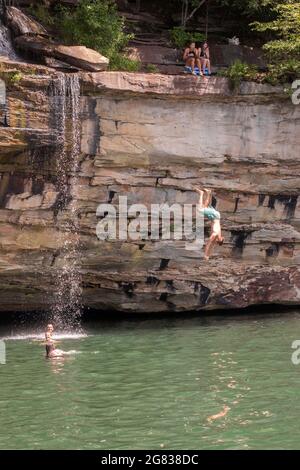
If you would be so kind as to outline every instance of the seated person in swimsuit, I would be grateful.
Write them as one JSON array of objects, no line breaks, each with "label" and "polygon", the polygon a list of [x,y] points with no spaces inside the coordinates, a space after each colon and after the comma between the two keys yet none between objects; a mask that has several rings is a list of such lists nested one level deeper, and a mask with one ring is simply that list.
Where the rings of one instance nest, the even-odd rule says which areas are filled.
[{"label": "seated person in swimsuit", "polygon": [[201,66],[203,73],[204,76],[205,74],[206,67],[208,70],[208,75],[211,75],[210,57],[210,53],[209,46],[207,42],[205,42],[200,50],[200,54],[199,55],[201,63]]},{"label": "seated person in swimsuit", "polygon": [[215,209],[211,205],[212,196],[211,191],[207,189],[201,190],[197,188],[194,188],[195,190],[200,196],[199,198],[198,209],[203,213],[204,217],[211,221],[211,234],[205,248],[204,259],[208,260],[212,252],[213,247],[216,243],[223,244],[224,238],[221,232],[220,213]]},{"label": "seated person in swimsuit", "polygon": [[192,74],[196,74],[194,69],[195,65],[199,68],[200,74],[201,76],[202,74],[201,69],[200,54],[200,50],[196,48],[196,46],[195,42],[191,42],[185,49],[183,56],[183,59],[185,62],[186,67],[190,67],[192,71]]}]

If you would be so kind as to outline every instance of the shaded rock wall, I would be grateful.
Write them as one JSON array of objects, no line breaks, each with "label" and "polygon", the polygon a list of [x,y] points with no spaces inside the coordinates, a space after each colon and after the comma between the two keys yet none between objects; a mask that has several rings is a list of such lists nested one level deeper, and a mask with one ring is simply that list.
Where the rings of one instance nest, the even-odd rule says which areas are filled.
[{"label": "shaded rock wall", "polygon": [[[298,150],[300,142],[298,130],[300,111],[280,89],[252,84],[243,84],[239,92],[233,95],[225,79],[206,79],[200,82],[193,78],[121,73],[82,74],[82,92],[81,105],[82,137],[80,167],[72,193],[76,203],[81,242],[81,265],[84,305],[98,309],[114,309],[140,312],[179,311],[222,308],[236,308],[262,303],[300,304],[300,205],[298,197],[300,187]],[[64,230],[64,223],[70,216],[70,206],[58,210],[55,161],[55,139],[50,143],[43,134],[55,136],[55,122],[51,100],[48,93],[49,82],[54,79],[44,71],[44,77],[25,77],[9,94],[10,119],[13,126],[23,127],[23,138],[17,130],[9,145],[0,145],[0,228],[1,232],[0,271],[1,311],[46,308],[50,301],[54,283],[53,279],[61,262],[60,232]],[[96,208],[102,202],[117,205],[119,195],[128,195],[128,203],[196,202],[197,198],[191,188],[196,184],[212,187],[224,226],[225,245],[216,248],[213,258],[208,262],[204,261],[202,252],[186,250],[183,241],[99,241],[96,236]],[[39,145],[33,143],[24,127],[38,130],[35,134]],[[0,128],[8,140],[15,130]]]}]

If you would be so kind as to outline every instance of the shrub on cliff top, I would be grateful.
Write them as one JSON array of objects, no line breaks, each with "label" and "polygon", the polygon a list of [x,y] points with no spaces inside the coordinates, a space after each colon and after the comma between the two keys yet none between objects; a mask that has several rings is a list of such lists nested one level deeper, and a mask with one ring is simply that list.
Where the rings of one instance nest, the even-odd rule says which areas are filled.
[{"label": "shrub on cliff top", "polygon": [[72,9],[60,7],[60,24],[63,35],[68,40],[74,43],[78,43],[97,50],[107,57],[120,50],[125,46],[130,38],[124,31],[124,19],[118,15],[116,5],[113,0],[80,0],[78,6]]},{"label": "shrub on cliff top", "polygon": [[223,72],[221,74],[229,79],[232,89],[237,89],[243,80],[255,80],[257,77],[258,71],[256,66],[245,63],[237,59],[230,67]]},{"label": "shrub on cliff top", "polygon": [[136,60],[129,58],[122,54],[118,52],[117,52],[110,56],[110,70],[136,72],[140,70],[141,64],[138,60]]},{"label": "shrub on cliff top", "polygon": [[290,0],[273,7],[273,12],[276,17],[275,20],[267,22],[256,22],[251,25],[257,31],[263,33],[271,33],[274,38],[263,46],[270,63],[270,70],[271,78],[279,81],[292,80],[299,77],[300,65],[300,4],[298,0]]},{"label": "shrub on cliff top", "polygon": [[130,70],[135,70],[138,65],[127,58],[120,55],[132,37],[132,35],[126,33],[124,29],[124,18],[118,15],[116,4],[114,0],[80,0],[78,6],[75,8],[60,7],[57,14],[59,27],[62,35],[65,41],[76,44],[80,44],[96,50],[111,60],[112,64],[112,68],[116,68],[119,63],[121,69]]},{"label": "shrub on cliff top", "polygon": [[188,42],[203,42],[205,39],[205,35],[201,33],[195,32],[190,32],[186,31],[183,27],[179,26],[181,27],[175,27],[171,30],[169,32],[172,44],[176,47],[181,49],[185,47]]}]

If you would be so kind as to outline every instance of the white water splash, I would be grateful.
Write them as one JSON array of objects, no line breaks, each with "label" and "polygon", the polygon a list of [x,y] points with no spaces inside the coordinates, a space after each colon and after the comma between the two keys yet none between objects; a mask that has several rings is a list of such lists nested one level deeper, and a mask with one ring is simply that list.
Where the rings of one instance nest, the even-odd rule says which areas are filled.
[{"label": "white water splash", "polygon": [[[33,333],[23,333],[7,335],[3,337],[1,337],[1,340],[7,341],[12,340],[10,341],[21,340],[34,340],[43,341],[45,338],[45,333],[37,333],[31,332]],[[70,340],[78,339],[87,338],[85,337],[92,336],[85,333],[78,333],[58,332],[53,335],[53,339],[56,340],[65,340],[72,339]]]}]

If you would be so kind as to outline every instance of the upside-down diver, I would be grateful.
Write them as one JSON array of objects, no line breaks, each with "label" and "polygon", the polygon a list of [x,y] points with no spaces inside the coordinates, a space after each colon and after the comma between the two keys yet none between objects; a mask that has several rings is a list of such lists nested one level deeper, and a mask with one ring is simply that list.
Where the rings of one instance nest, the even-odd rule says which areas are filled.
[{"label": "upside-down diver", "polygon": [[211,233],[208,241],[205,247],[204,255],[204,259],[208,260],[212,252],[215,243],[222,245],[224,241],[224,237],[222,236],[220,219],[221,219],[220,213],[211,205],[212,201],[212,195],[211,190],[204,188],[202,190],[195,187],[195,191],[199,194],[198,210],[202,213],[204,217],[211,221]]}]

